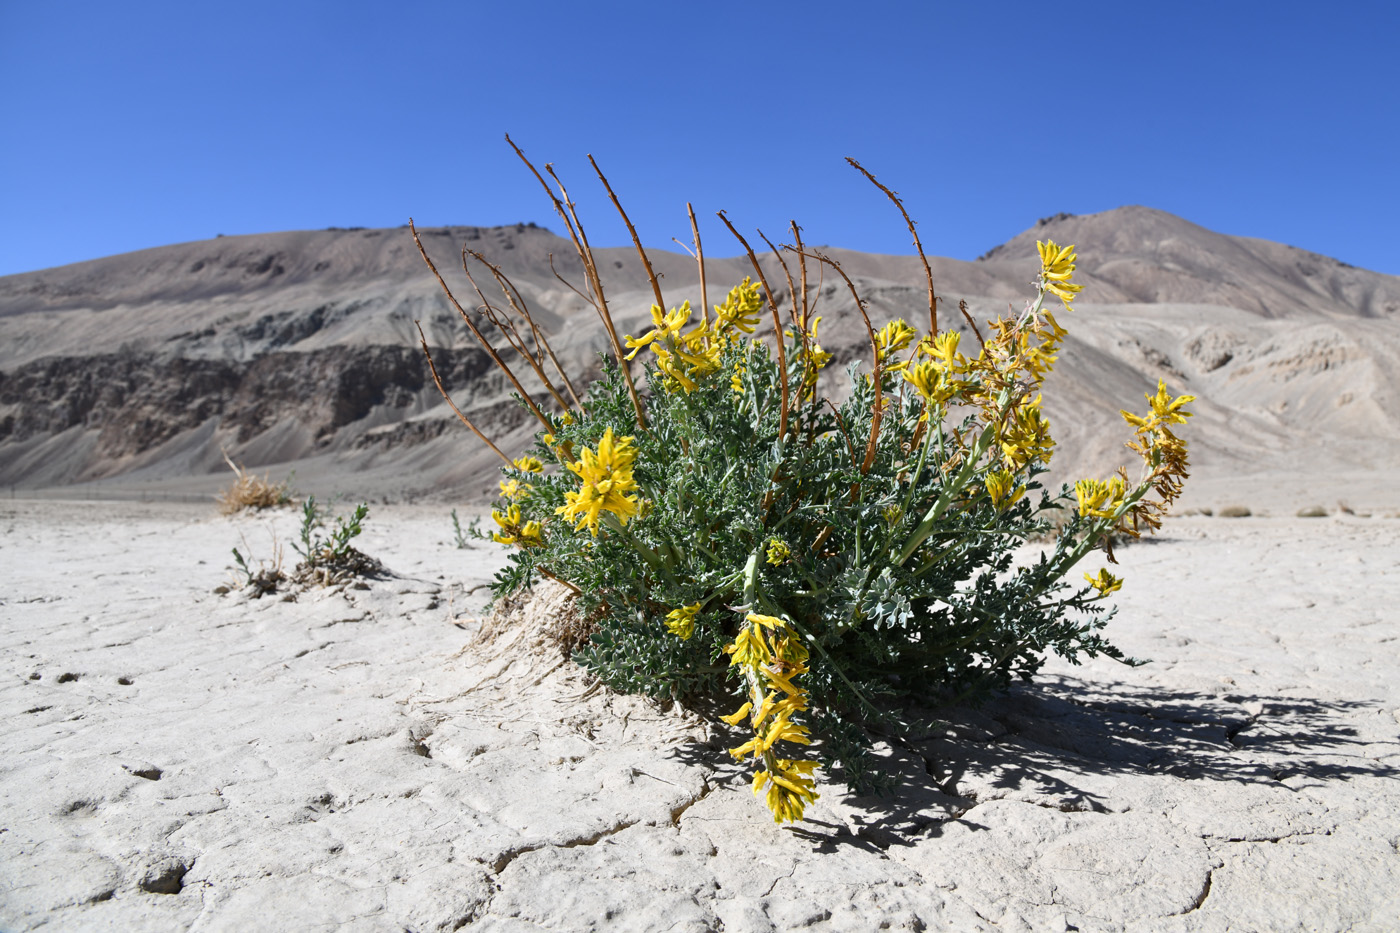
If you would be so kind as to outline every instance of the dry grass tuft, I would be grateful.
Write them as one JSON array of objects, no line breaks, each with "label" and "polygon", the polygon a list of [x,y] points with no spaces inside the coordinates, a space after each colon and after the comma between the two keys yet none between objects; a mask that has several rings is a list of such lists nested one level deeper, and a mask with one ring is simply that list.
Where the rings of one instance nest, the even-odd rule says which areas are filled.
[{"label": "dry grass tuft", "polygon": [[1241,505],[1228,505],[1221,508],[1218,513],[1220,517],[1229,518],[1239,518],[1250,517],[1253,513],[1249,507]]},{"label": "dry grass tuft", "polygon": [[292,503],[288,483],[273,484],[266,475],[259,477],[250,473],[236,463],[225,453],[223,457],[235,474],[235,481],[218,496],[220,512],[228,516],[248,509],[259,510],[287,505]]}]

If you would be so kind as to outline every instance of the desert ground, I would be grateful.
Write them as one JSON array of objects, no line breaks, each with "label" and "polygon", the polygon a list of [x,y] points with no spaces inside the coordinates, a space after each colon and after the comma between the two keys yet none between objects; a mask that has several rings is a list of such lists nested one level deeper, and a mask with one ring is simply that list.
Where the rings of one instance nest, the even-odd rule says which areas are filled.
[{"label": "desert ground", "polygon": [[776,826],[724,750],[738,734],[697,713],[611,693],[542,642],[541,633],[559,613],[560,593],[541,587],[534,602],[483,622],[486,583],[505,556],[494,544],[457,549],[445,506],[374,507],[358,545],[388,568],[381,579],[253,599],[246,589],[215,592],[233,581],[231,547],[268,560],[295,535],[292,511],[223,518],[208,504],[0,500],[0,697],[7,726],[0,741],[0,928],[7,930],[791,930],[1393,930],[1400,927],[1400,519],[1378,477],[1367,495],[1391,509],[1306,519],[1279,507],[1247,518],[1173,517],[1158,539],[1119,550],[1125,585],[1107,633],[1146,666],[1052,661],[1042,675],[976,709],[909,710],[910,732],[879,747],[898,787],[889,797],[852,797],[830,782],[802,825]]}]

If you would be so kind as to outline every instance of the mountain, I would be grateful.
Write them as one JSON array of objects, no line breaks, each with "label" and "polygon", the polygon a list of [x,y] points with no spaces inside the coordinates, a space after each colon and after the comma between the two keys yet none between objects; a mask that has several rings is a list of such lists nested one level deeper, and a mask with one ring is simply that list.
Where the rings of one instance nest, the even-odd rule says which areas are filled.
[{"label": "mountain", "polygon": [[[500,376],[447,303],[405,229],[305,231],[215,238],[0,278],[0,484],[34,491],[84,483],[83,489],[207,493],[228,480],[221,450],[277,477],[295,469],[298,487],[364,496],[479,498],[493,487],[494,457],[457,423],[438,396],[417,348],[414,320],[421,320],[441,371],[459,405],[510,449],[523,447],[531,430]],[[1057,439],[1056,478],[1103,473],[1123,460],[1120,407],[1136,408],[1158,380],[1200,397],[1190,431],[1198,488],[1248,496],[1298,487],[1297,495],[1336,496],[1400,466],[1400,280],[1269,241],[1220,235],[1158,210],[1127,207],[1094,215],[1049,217],[973,262],[931,257],[943,326],[957,326],[975,341],[957,308],[962,300],[978,322],[1025,301],[1037,266],[1036,239],[1077,244],[1083,296],[1062,320],[1072,333],[1045,396]],[[581,285],[581,267],[569,243],[540,227],[423,229],[423,242],[465,305],[477,303],[459,263],[463,246],[499,263],[526,299],[572,377],[585,382],[607,340],[591,308],[554,275]],[[830,249],[867,297],[877,325],[898,314],[923,324],[928,318],[922,267],[916,257],[871,255]],[[652,294],[634,249],[598,250],[606,291],[622,332],[644,331]],[[823,343],[843,362],[861,356],[865,333],[849,294],[812,269],[813,287],[820,289]],[[652,252],[668,305],[700,298],[695,263],[683,253]],[[707,284],[712,304],[750,271],[746,259],[707,259]],[[774,291],[786,292],[785,274],[770,253],[762,262]],[[496,284],[473,262],[478,281],[491,296]]]}]

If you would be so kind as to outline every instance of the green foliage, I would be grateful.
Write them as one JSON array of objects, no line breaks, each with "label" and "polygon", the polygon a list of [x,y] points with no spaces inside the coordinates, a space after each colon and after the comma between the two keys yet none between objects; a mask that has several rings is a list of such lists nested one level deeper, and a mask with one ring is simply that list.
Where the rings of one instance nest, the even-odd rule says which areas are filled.
[{"label": "green foliage", "polygon": [[[818,755],[859,791],[880,783],[868,753],[870,728],[898,731],[900,704],[970,701],[1040,670],[1046,656],[1125,658],[1100,635],[1109,615],[1102,600],[1123,584],[1105,569],[1068,583],[1070,571],[1097,546],[1111,552],[1111,536],[1156,529],[1186,474],[1186,448],[1170,427],[1184,422],[1189,395],[1172,399],[1160,383],[1148,415],[1125,414],[1144,464],[1141,478],[1086,479],[1052,492],[1040,482],[1054,449],[1039,392],[1065,334],[1044,303],[1052,295],[1068,307],[1076,296],[1074,248],[1041,242],[1036,294],[1021,313],[993,321],[975,356],[959,352],[960,332],[938,329],[932,274],[928,272],[930,331],[923,335],[899,319],[876,332],[855,286],[834,260],[804,248],[794,224],[801,292],[786,261],[786,310],[768,286],[744,281],[697,323],[688,301],[665,312],[656,276],[651,331],[622,345],[608,309],[595,257],[574,221],[571,202],[535,172],[563,216],[588,279],[588,298],[607,325],[613,353],[580,404],[557,416],[518,396],[542,424],[531,456],[506,461],[493,538],[516,549],[492,588],[498,598],[529,587],[540,575],[562,581],[578,592],[579,612],[597,627],[572,657],[614,689],[670,699],[733,695],[743,706],[724,721],[754,730],[731,754],[755,764],[754,785],[778,821],[799,819],[815,796],[814,762],[785,756],[819,736]],[[851,291],[870,337],[870,367],[852,363],[844,399],[818,397],[819,373],[833,358],[819,346],[807,275],[809,259],[830,267]],[[544,351],[532,356],[516,332],[487,315],[530,365],[559,407],[568,404],[540,365],[549,346],[499,269],[487,265]],[[646,386],[640,393],[626,362],[645,349]],[[1018,548],[1043,535],[1054,545],[1031,561]],[[473,333],[517,388],[522,385],[473,324]],[[772,344],[753,336],[771,313]],[[761,265],[739,236],[761,280]]]},{"label": "green foliage", "polygon": [[[598,448],[605,432],[633,438],[640,515],[625,523],[605,511],[597,535],[558,518],[580,479],[569,469],[537,477],[506,469],[505,474],[532,485],[511,503],[546,529],[542,546],[519,548],[494,585],[498,597],[526,586],[542,569],[582,590],[583,611],[597,618],[597,631],[574,658],[615,689],[669,698],[732,692],[738,685],[722,653],[744,623],[736,607],[789,620],[813,652],[806,683],[818,725],[853,785],[869,786],[869,768],[857,724],[893,719],[898,702],[970,700],[1039,670],[1048,651],[1074,661],[1086,656],[1123,656],[1099,634],[1109,614],[1092,586],[1071,587],[1063,577],[1114,522],[1080,516],[1068,486],[1052,496],[1040,487],[1041,461],[1024,463],[1019,475],[1028,493],[1009,506],[995,504],[986,489],[989,474],[1004,468],[1004,458],[974,449],[983,424],[975,411],[927,430],[925,400],[884,374],[885,409],[870,467],[862,474],[859,449],[872,432],[874,385],[851,366],[853,392],[837,407],[795,404],[787,437],[779,437],[781,380],[768,346],[748,341],[729,344],[720,355],[722,372],[745,371],[738,394],[728,378],[709,379],[687,393],[650,368],[649,426],[640,428],[617,366],[609,361],[572,424],[556,424],[552,444],[541,438],[533,451],[541,460],[568,466],[575,451]],[[1019,564],[1013,554],[1028,538],[1049,533],[1067,510],[1053,553]],[[675,608],[697,603],[693,637],[683,640],[668,631],[664,618]],[[776,539],[791,551],[786,561],[759,560],[748,600],[744,569]],[[792,384],[800,377],[801,341],[788,341]]]},{"label": "green foliage", "polygon": [[359,503],[350,515],[335,517],[328,536],[321,533],[326,526],[327,513],[324,507],[317,503],[314,496],[309,496],[303,504],[298,540],[293,543],[293,548],[302,558],[303,563],[311,568],[342,564],[358,553],[349,543],[361,534],[363,521],[367,518],[369,510],[366,503]]}]

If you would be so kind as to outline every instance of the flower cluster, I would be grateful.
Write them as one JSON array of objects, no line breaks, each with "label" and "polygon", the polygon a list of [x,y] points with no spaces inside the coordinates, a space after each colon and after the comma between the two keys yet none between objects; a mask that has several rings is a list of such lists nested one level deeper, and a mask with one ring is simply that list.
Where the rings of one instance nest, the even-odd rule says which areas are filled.
[{"label": "flower cluster", "polygon": [[755,796],[767,788],[765,801],[777,822],[802,820],[807,805],[817,799],[813,774],[817,762],[779,758],[773,748],[780,742],[810,745],[809,729],[792,721],[794,715],[808,710],[808,694],[792,680],[807,673],[808,651],[791,625],[779,617],[750,613],[734,642],[723,649],[731,656],[730,666],[742,673],[748,696],[741,708],[722,719],[735,727],[747,718],[754,735],[747,742],[729,750],[730,755],[741,760],[747,756],[762,766],[754,775],[752,785]]},{"label": "flower cluster", "polygon": [[[1039,481],[1056,449],[1041,394],[1067,334],[1045,303],[1057,298],[1067,311],[1082,287],[1074,281],[1076,247],[1041,242],[1036,293],[1021,311],[977,326],[963,306],[970,330],[939,329],[931,270],[929,332],[898,318],[876,327],[857,293],[870,345],[866,361],[852,363],[841,399],[817,398],[819,379],[833,356],[820,346],[806,263],[819,261],[856,287],[832,259],[804,248],[800,241],[787,252],[803,265],[781,298],[748,277],[697,322],[689,299],[667,310],[657,281],[649,331],[620,341],[595,280],[589,282],[614,349],[601,377],[570,403],[545,379],[557,407],[532,409],[543,427],[532,455],[507,462],[492,538],[517,548],[493,590],[502,597],[545,575],[571,586],[594,627],[572,657],[615,689],[675,700],[736,694],[741,707],[723,721],[747,733],[729,752],[754,767],[753,787],[778,823],[803,819],[817,798],[818,766],[838,762],[850,786],[867,791],[878,782],[867,726],[899,730],[889,703],[961,701],[1036,672],[1049,651],[1073,660],[1082,655],[1124,657],[1098,634],[1109,614],[1103,601],[1124,583],[1110,572],[1071,573],[1079,562],[1118,532],[1156,528],[1186,476],[1186,447],[1173,428],[1185,422],[1190,396],[1172,397],[1160,383],[1145,415],[1124,413],[1145,466],[1142,478],[1084,479],[1053,494]],[[1052,553],[1033,563],[1014,560],[1015,548],[1060,526]],[[638,392],[628,363],[643,351],[648,392]],[[811,760],[795,753],[816,731],[823,737]],[[773,333],[756,336],[765,305],[775,315]],[[585,270],[597,269],[581,239],[577,244]]]},{"label": "flower cluster", "polygon": [[622,526],[638,512],[637,486],[632,470],[636,455],[632,436],[614,440],[610,426],[598,444],[597,452],[584,448],[581,461],[565,464],[582,481],[579,490],[566,493],[566,504],[556,509],[555,513],[575,522],[575,529],[587,528],[596,537],[602,512],[611,512]]},{"label": "flower cluster", "polygon": [[626,346],[633,351],[625,359],[632,360],[643,348],[650,347],[655,357],[657,369],[678,384],[688,393],[694,391],[697,380],[717,371],[724,348],[741,334],[751,334],[755,331],[762,303],[757,287],[746,277],[743,283],[730,291],[724,303],[715,306],[716,320],[704,319],[688,332],[684,330],[693,315],[689,300],[663,315],[659,306],[653,305],[651,309],[653,329],[639,338],[625,337]]}]

